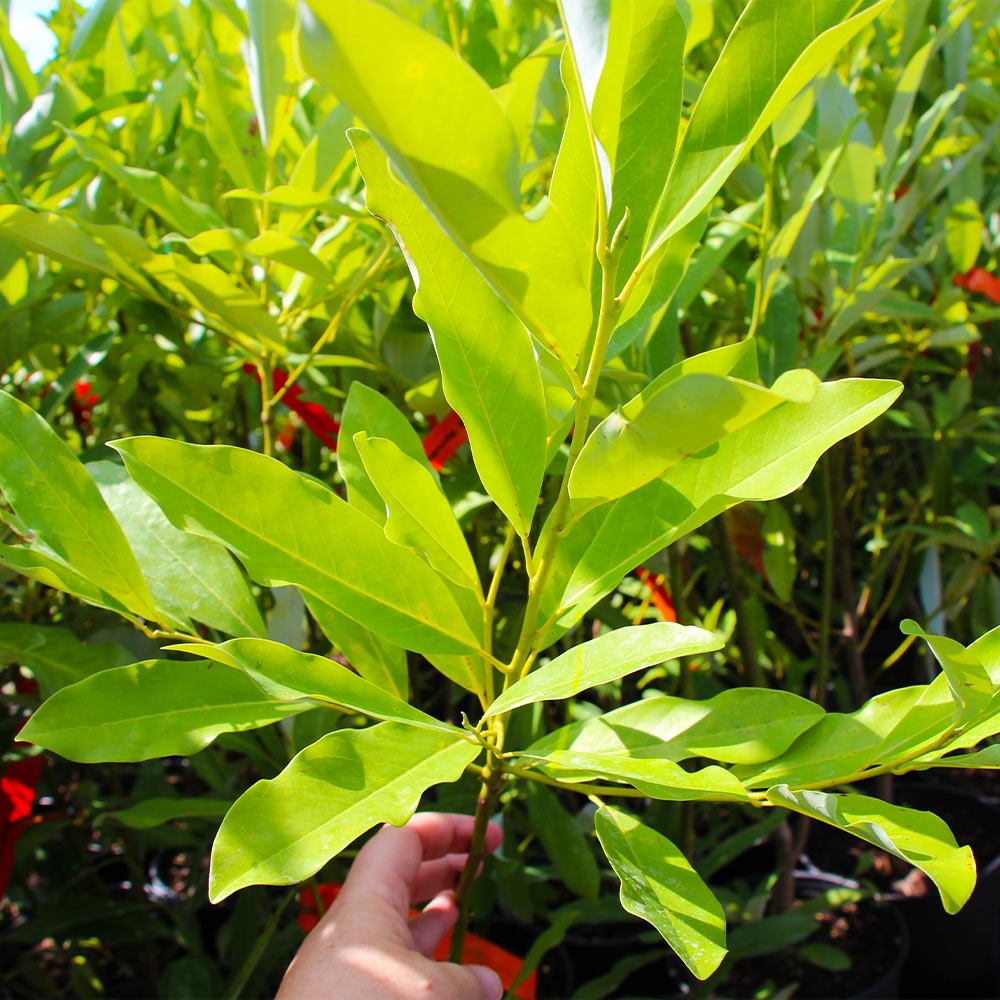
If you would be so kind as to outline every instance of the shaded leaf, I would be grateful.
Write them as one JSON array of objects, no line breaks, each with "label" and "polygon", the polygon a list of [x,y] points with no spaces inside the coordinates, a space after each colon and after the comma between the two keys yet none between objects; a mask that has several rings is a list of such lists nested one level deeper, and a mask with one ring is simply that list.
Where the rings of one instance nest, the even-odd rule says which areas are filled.
[{"label": "shaded leaf", "polygon": [[696,977],[704,980],[718,967],[725,955],[726,921],[721,905],[678,848],[669,840],[624,812],[606,805],[596,813],[596,830],[602,846],[621,881],[621,901],[625,909],[652,924]]}]

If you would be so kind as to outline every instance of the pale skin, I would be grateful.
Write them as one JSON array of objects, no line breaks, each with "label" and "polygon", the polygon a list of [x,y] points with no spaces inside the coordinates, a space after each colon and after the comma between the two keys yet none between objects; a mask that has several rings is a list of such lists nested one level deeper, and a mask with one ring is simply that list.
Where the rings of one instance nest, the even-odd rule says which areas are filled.
[{"label": "pale skin", "polygon": [[[418,813],[402,828],[385,826],[361,849],[336,900],[301,946],[286,973],[277,995],[278,1000],[410,1000],[421,997],[431,1000],[501,1000],[503,990],[499,976],[488,967],[437,962],[429,957],[442,937],[451,929],[459,915],[453,890],[467,858],[473,827],[472,816],[437,813]],[[486,834],[486,850],[493,851],[501,844],[501,830],[491,823]],[[431,900],[418,916],[409,917],[410,906]]]}]

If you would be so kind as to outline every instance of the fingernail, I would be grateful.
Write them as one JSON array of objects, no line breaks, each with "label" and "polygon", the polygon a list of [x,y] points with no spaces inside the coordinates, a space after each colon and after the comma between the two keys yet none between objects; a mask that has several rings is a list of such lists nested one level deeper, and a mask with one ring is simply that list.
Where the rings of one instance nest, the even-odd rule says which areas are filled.
[{"label": "fingernail", "polygon": [[498,974],[492,969],[485,966],[471,965],[467,966],[479,979],[489,1000],[502,1000],[504,991],[502,982]]}]

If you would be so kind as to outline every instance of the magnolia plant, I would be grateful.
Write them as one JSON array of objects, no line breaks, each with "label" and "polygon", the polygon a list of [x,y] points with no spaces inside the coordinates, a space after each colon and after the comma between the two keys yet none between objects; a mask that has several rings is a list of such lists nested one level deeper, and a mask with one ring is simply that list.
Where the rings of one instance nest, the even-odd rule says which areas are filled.
[{"label": "magnolia plant", "polygon": [[[430,329],[446,400],[464,423],[478,477],[507,526],[488,567],[474,559],[451,503],[408,418],[381,394],[355,382],[344,405],[336,461],[347,495],[265,453],[143,436],[112,442],[120,461],[80,462],[38,413],[9,393],[0,393],[0,484],[13,540],[0,545],[0,561],[28,577],[120,614],[178,656],[107,668],[54,691],[25,726],[23,738],[77,761],[129,761],[199,752],[217,736],[274,724],[320,705],[366,716],[374,725],[334,729],[298,753],[278,776],[249,787],[224,817],[212,854],[209,894],[215,902],[246,886],[303,881],[379,822],[404,823],[427,790],[471,772],[481,781],[472,849],[458,889],[462,914],[452,953],[460,956],[472,876],[482,859],[486,826],[506,783],[540,784],[585,796],[596,806],[596,835],[620,881],[623,907],[653,923],[696,977],[710,976],[726,953],[723,908],[680,849],[628,808],[648,800],[724,802],[790,810],[843,829],[912,863],[934,880],[949,913],[961,908],[976,882],[974,860],[937,817],[841,789],[875,775],[956,764],[954,754],[1000,731],[1000,631],[969,646],[919,632],[943,667],[935,681],[878,695],[853,714],[832,713],[795,694],[756,686],[729,690],[704,701],[659,694],[521,742],[511,717],[526,706],[561,701],[667,660],[720,649],[723,642],[705,629],[664,622],[620,628],[568,646],[570,632],[635,566],[736,504],[778,498],[800,487],[823,452],[885,412],[902,389],[897,382],[855,378],[826,382],[802,368],[760,384],[754,338],[685,358],[648,378],[639,392],[612,409],[597,392],[613,358],[655,326],[705,231],[715,195],[745,155],[829,58],[872,22],[891,0],[803,0],[795,5],[749,0],[692,108],[685,104],[684,56],[691,8],[684,0],[563,3],[561,72],[570,114],[550,180],[529,169],[526,112],[541,79],[531,66],[495,91],[451,47],[370,0],[316,1],[300,8],[298,39],[301,66],[362,124],[348,131],[371,213],[390,227],[416,285],[411,307]],[[257,585],[295,586],[346,664],[270,640],[235,555]],[[454,725],[409,704],[407,651],[420,655],[479,706]],[[500,584],[523,587],[523,615],[513,639],[500,625]],[[999,766],[994,748],[956,758],[962,766]],[[46,219],[18,207],[18,218],[44,233]],[[74,251],[83,259],[98,245],[78,231]]]}]

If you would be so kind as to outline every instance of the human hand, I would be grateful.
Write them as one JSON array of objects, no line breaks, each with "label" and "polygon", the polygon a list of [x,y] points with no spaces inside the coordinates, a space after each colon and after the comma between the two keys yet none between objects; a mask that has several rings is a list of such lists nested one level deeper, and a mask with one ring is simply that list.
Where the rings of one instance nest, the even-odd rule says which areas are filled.
[{"label": "human hand", "polygon": [[[428,957],[457,920],[458,910],[453,889],[467,858],[473,827],[473,817],[458,814],[418,813],[402,828],[385,826],[361,849],[338,896],[300,948],[284,976],[276,1000],[412,1000],[423,996],[432,1000],[501,1000],[503,990],[499,976],[488,967],[437,962]],[[499,846],[502,834],[495,824],[488,825],[485,846],[490,853]],[[408,917],[410,905],[432,900],[416,917]]]}]

